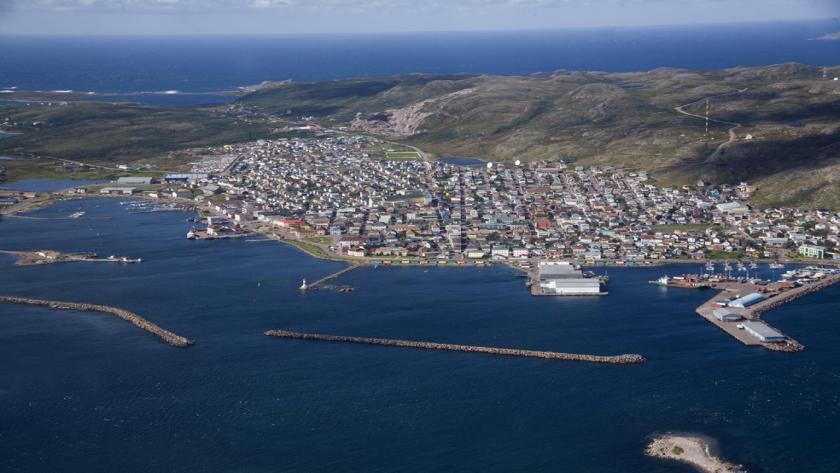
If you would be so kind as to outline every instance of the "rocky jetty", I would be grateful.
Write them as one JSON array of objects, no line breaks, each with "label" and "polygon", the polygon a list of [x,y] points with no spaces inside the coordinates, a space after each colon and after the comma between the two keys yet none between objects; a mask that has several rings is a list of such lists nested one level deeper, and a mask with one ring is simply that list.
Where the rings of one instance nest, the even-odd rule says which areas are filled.
[{"label": "rocky jetty", "polygon": [[608,355],[593,355],[505,348],[488,347],[405,340],[329,335],[310,333],[293,332],[281,330],[269,330],[264,335],[283,338],[326,341],[402,347],[408,348],[455,351],[536,358],[556,360],[579,361],[614,364],[627,364],[642,363],[646,361],[643,356],[636,354]]},{"label": "rocky jetty", "polygon": [[35,299],[26,297],[12,296],[0,296],[0,303],[7,303],[43,306],[53,309],[65,310],[88,311],[93,311],[111,314],[129,322],[139,328],[157,336],[170,345],[174,347],[188,347],[195,343],[191,340],[164,329],[157,325],[132,312],[119,308],[95,304],[47,300]]}]

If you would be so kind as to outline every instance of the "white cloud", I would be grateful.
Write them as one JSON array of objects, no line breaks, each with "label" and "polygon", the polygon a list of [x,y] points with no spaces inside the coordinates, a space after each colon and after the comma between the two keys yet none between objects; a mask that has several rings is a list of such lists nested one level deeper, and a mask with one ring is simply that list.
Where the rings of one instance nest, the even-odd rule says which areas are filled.
[{"label": "white cloud", "polygon": [[[351,10],[410,9],[477,9],[494,7],[505,8],[561,7],[566,6],[590,8],[594,9],[619,7],[630,8],[657,5],[669,7],[715,5],[727,4],[737,7],[752,5],[758,7],[762,4],[762,0],[0,0],[0,7],[22,10],[94,11],[151,12],[164,12],[176,10],[188,13],[249,9],[315,8],[347,9]],[[774,5],[788,3],[792,7],[808,4],[812,6],[825,6],[838,4],[835,0],[775,0]]]}]

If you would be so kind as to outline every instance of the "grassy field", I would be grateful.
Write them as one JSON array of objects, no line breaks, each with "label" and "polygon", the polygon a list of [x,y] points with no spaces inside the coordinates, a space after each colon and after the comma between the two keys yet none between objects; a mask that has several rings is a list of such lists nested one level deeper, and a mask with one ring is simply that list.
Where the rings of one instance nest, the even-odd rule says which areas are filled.
[{"label": "grassy field", "polygon": [[333,243],[333,237],[325,236],[318,236],[316,237],[312,237],[304,238],[305,241],[324,245],[329,245]]},{"label": "grassy field", "polygon": [[[269,137],[269,127],[262,123],[244,123],[213,109],[193,108],[165,108],[126,104],[80,102],[59,106],[35,105],[31,106],[11,105],[0,106],[0,115],[19,125],[10,129],[19,134],[0,140],[0,153],[15,156],[37,156],[61,158],[110,167],[120,164],[152,164],[163,170],[179,170],[184,163],[171,157],[168,153],[189,148],[250,141]],[[16,161],[17,167],[23,172],[25,167],[33,170],[32,163]]]},{"label": "grassy field", "polygon": [[48,159],[27,159],[18,161],[4,161],[0,163],[6,170],[6,174],[0,177],[0,182],[9,182],[22,179],[37,178],[74,179],[93,180],[110,180],[129,175],[128,172],[98,169],[82,168],[64,165],[59,161]]},{"label": "grassy field", "polygon": [[284,242],[297,247],[304,251],[313,255],[317,257],[326,258],[331,258],[332,256],[327,253],[319,246],[302,241],[298,240],[287,239],[282,241]]},{"label": "grassy field", "polygon": [[417,160],[422,159],[418,152],[412,151],[393,151],[391,152],[387,152],[386,155],[387,159],[392,160]]}]

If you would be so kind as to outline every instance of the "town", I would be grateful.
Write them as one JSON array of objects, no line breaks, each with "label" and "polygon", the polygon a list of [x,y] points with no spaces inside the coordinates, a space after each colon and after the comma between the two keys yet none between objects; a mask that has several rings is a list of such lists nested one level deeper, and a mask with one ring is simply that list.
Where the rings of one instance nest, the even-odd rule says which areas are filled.
[{"label": "town", "polygon": [[249,143],[212,151],[194,166],[193,173],[167,176],[167,182],[183,182],[179,195],[207,202],[214,212],[240,224],[251,222],[272,227],[291,237],[319,244],[330,254],[353,257],[437,259],[467,261],[527,259],[533,257],[591,262],[631,262],[696,259],[787,259],[791,254],[810,259],[840,258],[835,252],[840,232],[840,214],[814,210],[782,209],[754,210],[742,203],[750,198],[751,188],[745,182],[735,186],[709,186],[700,181],[694,187],[670,188],[657,186],[646,173],[603,167],[571,166],[562,161],[531,163],[488,163],[473,167],[421,159],[419,153],[390,151],[384,142],[371,137],[340,135]]},{"label": "town", "polygon": [[[97,190],[100,194],[139,195],[193,202],[216,217],[202,231],[221,238],[247,229],[275,233],[318,255],[338,258],[423,261],[473,264],[491,261],[526,262],[531,258],[578,261],[593,264],[631,264],[696,260],[840,260],[836,250],[840,236],[840,213],[790,208],[756,210],[746,204],[753,189],[747,184],[711,186],[701,181],[690,187],[660,187],[645,173],[605,166],[578,167],[559,160],[530,163],[483,163],[467,166],[425,158],[417,151],[393,149],[397,146],[369,136],[332,133],[311,137],[255,142],[193,151],[197,157],[190,172],[166,175],[161,183],[154,177],[126,177]],[[4,206],[12,206],[29,197],[9,190],[0,195]]]}]

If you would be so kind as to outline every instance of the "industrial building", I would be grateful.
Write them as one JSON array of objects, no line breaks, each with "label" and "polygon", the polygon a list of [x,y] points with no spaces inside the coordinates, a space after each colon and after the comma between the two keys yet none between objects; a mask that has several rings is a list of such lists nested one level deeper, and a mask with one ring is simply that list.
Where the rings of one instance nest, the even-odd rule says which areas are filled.
[{"label": "industrial building", "polygon": [[714,317],[721,321],[727,322],[738,321],[744,318],[740,315],[725,309],[719,308],[718,309],[714,309],[713,313]]},{"label": "industrial building", "polygon": [[133,187],[105,187],[100,190],[100,194],[134,195],[137,191],[137,189]]},{"label": "industrial building", "polygon": [[117,183],[119,185],[135,186],[140,185],[149,185],[157,183],[157,179],[153,177],[134,176],[132,177],[122,177],[118,178]]},{"label": "industrial building", "polygon": [[785,336],[769,326],[759,321],[747,321],[742,324],[745,330],[752,335],[758,338],[763,342],[781,342],[785,340]]},{"label": "industrial building", "polygon": [[762,294],[758,293],[752,293],[745,296],[741,297],[729,302],[728,305],[729,307],[738,308],[746,308],[755,304],[761,301],[765,298]]},{"label": "industrial building", "polygon": [[597,295],[601,294],[601,284],[599,278],[585,278],[580,270],[576,269],[573,265],[567,262],[541,262],[538,269],[539,273],[539,285],[545,294],[556,295]]},{"label": "industrial building", "polygon": [[176,173],[174,174],[169,174],[165,176],[164,181],[167,183],[186,183],[192,181],[199,181],[208,178],[209,174],[205,173]]}]

